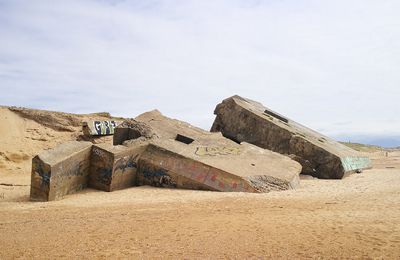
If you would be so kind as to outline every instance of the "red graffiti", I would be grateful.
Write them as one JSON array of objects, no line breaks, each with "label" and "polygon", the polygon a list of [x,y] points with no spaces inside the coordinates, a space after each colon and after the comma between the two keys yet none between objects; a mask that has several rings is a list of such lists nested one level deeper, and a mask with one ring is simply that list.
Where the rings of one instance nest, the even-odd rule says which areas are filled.
[{"label": "red graffiti", "polygon": [[196,180],[202,182],[204,182],[207,176],[207,174],[205,173],[198,173],[196,177]]}]

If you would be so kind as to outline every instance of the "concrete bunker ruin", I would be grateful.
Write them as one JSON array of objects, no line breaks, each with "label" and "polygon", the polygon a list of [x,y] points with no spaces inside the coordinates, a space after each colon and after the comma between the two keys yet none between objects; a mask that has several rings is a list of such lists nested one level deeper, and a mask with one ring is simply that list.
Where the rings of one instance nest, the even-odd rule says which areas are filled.
[{"label": "concrete bunker ruin", "polygon": [[[295,188],[299,185],[300,164],[286,156],[246,143],[239,144],[223,136],[219,133],[211,133],[184,122],[168,118],[157,111],[151,111],[138,116],[134,119],[125,121],[115,128],[113,139],[113,144],[94,145],[89,142],[74,142],[61,145],[38,155],[33,160],[31,187],[31,199],[42,201],[56,200],[87,187],[93,188],[105,191],[112,191],[134,186],[147,185],[159,187],[208,190],[213,191],[268,192],[274,190],[285,190]],[[59,166],[68,164],[75,167],[73,171]]]}]

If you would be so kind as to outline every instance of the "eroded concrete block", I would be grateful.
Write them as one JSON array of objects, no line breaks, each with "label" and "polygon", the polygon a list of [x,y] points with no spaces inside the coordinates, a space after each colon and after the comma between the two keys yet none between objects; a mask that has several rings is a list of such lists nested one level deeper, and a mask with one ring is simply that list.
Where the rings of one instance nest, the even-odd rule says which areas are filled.
[{"label": "eroded concrete block", "polygon": [[299,183],[299,175],[301,171],[301,165],[287,157],[246,143],[238,144],[224,137],[219,133],[211,133],[195,127],[183,122],[165,117],[157,111],[141,114],[136,120],[146,124],[159,134],[159,138],[150,139],[148,147],[141,155],[138,163],[137,184],[162,187],[206,190],[248,192],[267,192],[273,190],[283,190],[295,188]]},{"label": "eroded concrete block", "polygon": [[113,144],[115,145],[119,145],[123,144],[124,141],[129,140],[136,139],[140,137],[147,139],[155,138],[159,137],[158,136],[150,126],[142,122],[138,121],[134,119],[130,119],[120,123],[116,129],[115,127],[115,133],[113,137]]},{"label": "eroded concrete block", "polygon": [[91,147],[93,143],[87,142],[70,141],[62,144],[50,150],[44,151],[32,159],[32,167],[31,184],[30,199],[36,201],[48,201],[60,199],[66,195],[79,191],[86,187],[88,183],[88,179],[90,164]]},{"label": "eroded concrete block", "polygon": [[[301,166],[292,160],[275,153],[261,149],[250,144],[221,146],[216,145],[206,146],[196,144],[183,146],[187,144],[179,144],[172,140],[163,140],[149,145],[139,160],[139,168],[137,180],[138,185],[149,185],[159,187],[205,190],[231,192],[268,192],[274,190],[284,190],[296,188],[299,184],[299,174],[301,170]],[[211,152],[203,152],[207,150]]]},{"label": "eroded concrete block", "polygon": [[246,142],[283,154],[288,155],[295,160],[301,163],[303,167],[302,173],[311,175],[320,178],[329,178],[340,179],[347,173],[371,167],[371,163],[368,157],[362,155],[356,151],[314,131],[265,107],[261,104],[257,102],[237,96],[233,96],[218,104],[215,110],[216,118],[211,129],[212,132],[220,132],[226,137],[239,142]]},{"label": "eroded concrete block", "polygon": [[90,175],[89,186],[104,191],[112,191],[134,186],[136,181],[137,163],[138,158],[145,148],[145,146],[141,145],[133,147],[128,147],[119,145],[115,146],[107,144],[100,144],[98,145],[93,145],[92,150]]}]

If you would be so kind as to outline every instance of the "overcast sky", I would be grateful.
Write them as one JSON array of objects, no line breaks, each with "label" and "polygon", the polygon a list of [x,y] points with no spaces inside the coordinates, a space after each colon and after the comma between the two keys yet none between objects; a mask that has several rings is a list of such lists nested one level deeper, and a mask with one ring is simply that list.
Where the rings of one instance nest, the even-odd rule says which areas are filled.
[{"label": "overcast sky", "polygon": [[34,1],[0,0],[0,104],[80,113],[106,111],[119,116],[133,117],[143,112],[156,108],[166,115],[209,129],[214,118],[213,112],[215,105],[225,98],[236,94],[256,100],[286,116],[334,138],[350,139],[356,136],[400,136],[400,0],[394,0],[314,0],[276,0],[260,1],[242,0],[154,1],[148,0],[138,1],[40,0]]}]

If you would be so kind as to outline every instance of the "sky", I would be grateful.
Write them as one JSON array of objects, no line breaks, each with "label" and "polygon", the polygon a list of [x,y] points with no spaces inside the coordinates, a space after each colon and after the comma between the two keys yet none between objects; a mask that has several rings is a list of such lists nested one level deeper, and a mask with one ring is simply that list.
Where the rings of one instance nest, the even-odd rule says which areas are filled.
[{"label": "sky", "polygon": [[333,138],[345,141],[355,141],[388,146],[400,146],[400,14],[400,1],[396,0],[258,0],[173,0],[169,1],[75,0],[62,1],[46,0],[0,0],[0,104],[77,113],[106,111],[117,116],[134,117],[143,112],[157,108],[164,114],[209,130],[214,119],[213,111],[216,105],[224,99],[236,94],[258,101],[277,112]]}]

